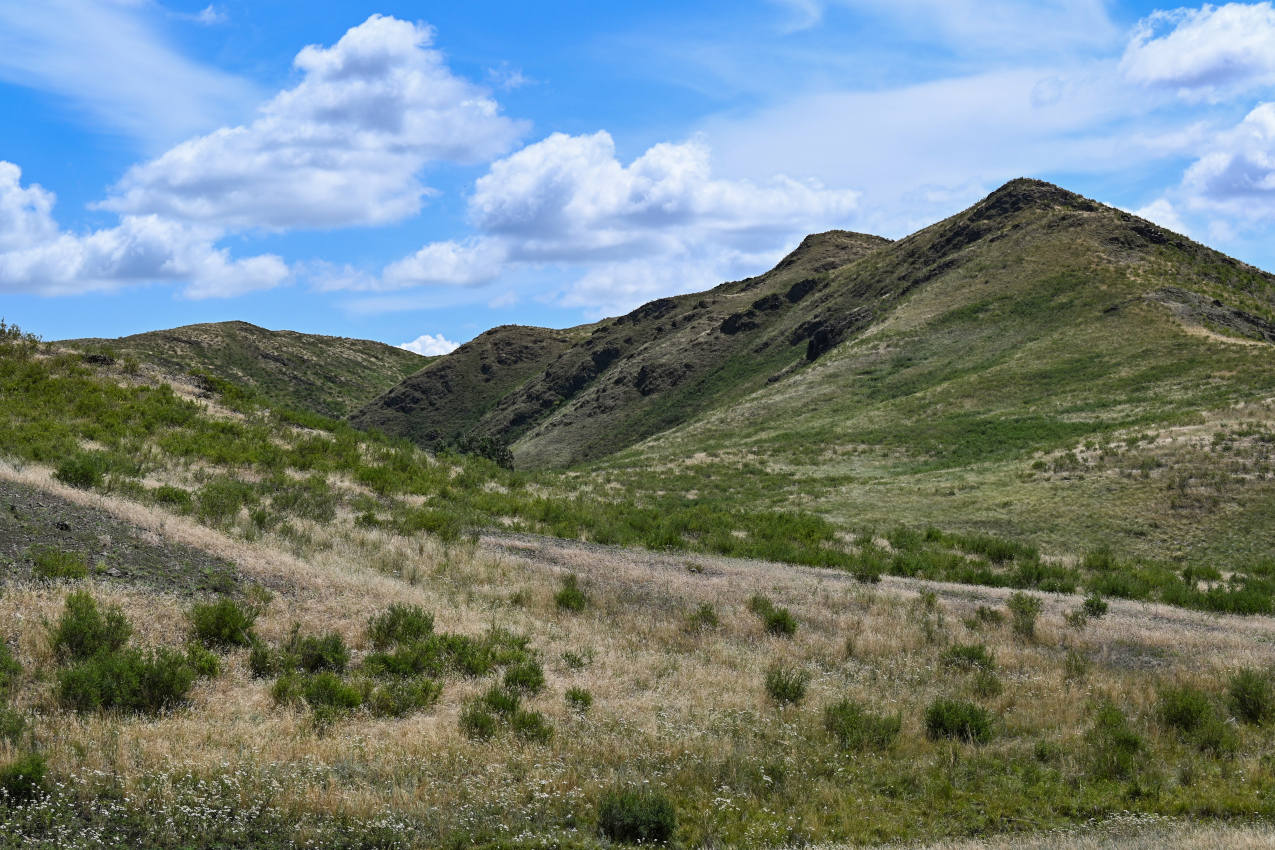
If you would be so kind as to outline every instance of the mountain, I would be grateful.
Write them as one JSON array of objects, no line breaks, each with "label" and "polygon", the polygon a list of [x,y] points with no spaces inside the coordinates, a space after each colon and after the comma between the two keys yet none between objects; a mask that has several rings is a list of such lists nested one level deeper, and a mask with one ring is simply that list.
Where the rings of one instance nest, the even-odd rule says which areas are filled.
[{"label": "mountain", "polygon": [[174,375],[201,372],[255,389],[277,404],[340,419],[432,360],[380,342],[284,331],[272,331],[242,321],[226,322],[190,325],[114,339],[79,339],[62,341],[59,345],[102,357],[115,358],[131,357]]},{"label": "mountain", "polygon": [[[1036,539],[1059,547],[1106,539],[1144,551],[1269,551],[1275,492],[1263,435],[1275,436],[1263,405],[1275,395],[1275,277],[1142,219],[1038,180],[1013,180],[972,207],[896,242],[838,231],[811,236],[769,273],[700,293],[659,300],[576,333],[577,341],[518,373],[447,424],[453,431],[508,440],[520,467],[584,467],[590,474],[637,491],[684,493],[742,507],[813,510],[837,522],[855,518],[873,524],[942,522]],[[432,410],[461,410],[473,381],[429,388]],[[407,404],[395,413],[419,435],[440,419],[423,404]],[[370,417],[428,372],[442,372],[447,357],[360,410],[355,419]]]},{"label": "mountain", "polygon": [[761,387],[782,368],[828,346],[864,317],[845,317],[828,309],[830,272],[890,244],[883,238],[839,231],[810,236],[773,270],[759,277],[723,284],[707,292],[660,299],[618,318],[565,332],[501,327],[437,361],[365,406],[351,420],[421,441],[465,435],[494,437],[515,444],[519,464],[539,466],[560,465],[601,457]]}]

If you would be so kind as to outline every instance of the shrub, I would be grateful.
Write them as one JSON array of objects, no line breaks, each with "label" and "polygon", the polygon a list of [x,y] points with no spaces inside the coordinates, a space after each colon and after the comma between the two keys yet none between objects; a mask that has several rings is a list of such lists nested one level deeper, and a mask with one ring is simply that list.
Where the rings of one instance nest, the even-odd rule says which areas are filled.
[{"label": "shrub", "polygon": [[163,647],[148,654],[132,647],[112,653],[104,652],[58,672],[57,696],[63,705],[76,711],[117,710],[154,714],[183,702],[196,677],[195,672],[180,653]]},{"label": "shrub", "polygon": [[525,695],[532,695],[540,693],[545,688],[545,677],[541,665],[533,660],[528,660],[509,667],[506,671],[503,678],[503,684],[508,690],[520,692]]},{"label": "shrub", "polygon": [[8,706],[0,706],[0,740],[4,740],[14,745],[18,743],[26,727],[26,718],[18,711]]},{"label": "shrub", "polygon": [[382,650],[395,645],[422,639],[433,633],[434,623],[434,615],[421,607],[407,604],[392,604],[384,613],[371,617],[368,627],[368,636],[374,648]]},{"label": "shrub", "polygon": [[0,639],[0,699],[7,697],[15,687],[22,672],[22,666],[13,655],[11,650],[6,642]]},{"label": "shrub", "polygon": [[1082,680],[1087,676],[1092,665],[1091,659],[1081,651],[1074,649],[1069,649],[1064,659],[1064,679],[1068,681],[1077,681]]},{"label": "shrub", "polygon": [[88,568],[86,558],[82,553],[65,551],[52,547],[33,547],[29,554],[33,564],[32,572],[35,577],[46,579],[82,579],[87,576]]},{"label": "shrub", "polygon": [[279,663],[275,653],[269,646],[259,639],[254,638],[251,643],[251,649],[248,660],[250,672],[253,678],[268,678],[278,672]]},{"label": "shrub", "polygon": [[32,752],[19,757],[0,768],[0,793],[5,801],[23,803],[39,798],[43,794],[47,768],[45,758],[41,753]]},{"label": "shrub", "polygon": [[944,738],[961,740],[971,743],[981,744],[990,740],[992,736],[992,717],[986,710],[976,704],[957,699],[939,698],[930,704],[925,713],[925,723],[928,737],[932,739]]},{"label": "shrub", "polygon": [[986,625],[998,626],[1003,622],[1004,618],[1001,612],[985,605],[979,605],[976,609],[974,615],[968,618],[964,621],[965,625],[972,630],[977,630]]},{"label": "shrub", "polygon": [[198,643],[192,642],[187,646],[186,655],[186,661],[189,666],[199,678],[215,678],[220,672],[220,660],[216,655]]},{"label": "shrub", "polygon": [[565,699],[568,707],[578,712],[583,713],[587,712],[591,707],[593,703],[593,697],[590,691],[586,689],[578,687],[572,687],[567,690],[565,694]]},{"label": "shrub", "polygon": [[363,701],[363,694],[360,689],[349,683],[333,672],[324,671],[305,678],[301,685],[301,695],[312,708],[321,708],[339,711],[350,711],[359,707]]},{"label": "shrub", "polygon": [[1128,779],[1137,771],[1139,756],[1145,751],[1145,745],[1140,735],[1132,728],[1123,712],[1114,704],[1107,702],[1099,708],[1090,736],[1089,758],[1091,773],[1101,779]]},{"label": "shrub", "polygon": [[992,654],[984,644],[955,644],[943,652],[939,660],[943,666],[969,670],[976,668],[987,670],[995,669],[995,662]]},{"label": "shrub", "polygon": [[349,653],[340,634],[332,632],[319,636],[307,635],[296,640],[288,649],[286,654],[295,661],[296,666],[309,673],[317,673],[323,671],[341,673],[345,671],[349,660]]},{"label": "shrub", "polygon": [[1095,593],[1091,593],[1082,602],[1081,609],[1089,618],[1096,619],[1100,618],[1108,612],[1108,603],[1102,597]]},{"label": "shrub", "polygon": [[979,669],[973,680],[972,687],[975,695],[981,698],[993,698],[1003,693],[1003,685],[1000,679],[992,669]]},{"label": "shrub", "polygon": [[151,496],[157,504],[170,506],[182,514],[190,513],[193,508],[193,501],[190,491],[183,488],[168,485],[164,485],[151,490]]},{"label": "shrub", "polygon": [[294,673],[288,672],[278,678],[271,689],[271,695],[276,705],[294,705],[300,703],[303,699],[302,683],[300,677]]},{"label": "shrub", "polygon": [[809,680],[809,674],[804,671],[785,668],[779,665],[769,667],[765,679],[765,685],[767,692],[773,700],[782,705],[799,703],[805,697]]},{"label": "shrub", "polygon": [[371,713],[378,717],[403,717],[416,711],[422,710],[434,704],[441,692],[441,685],[429,679],[396,680],[379,685],[371,693],[368,699],[368,706]]},{"label": "shrub", "polygon": [[1261,725],[1275,717],[1275,696],[1272,692],[1272,685],[1270,676],[1263,672],[1255,669],[1242,669],[1232,676],[1228,684],[1228,704],[1235,717],[1247,723]]},{"label": "shrub", "polygon": [[592,651],[588,650],[582,653],[568,650],[561,654],[562,661],[569,669],[578,671],[586,667],[590,662],[592,658]]},{"label": "shrub", "polygon": [[214,602],[195,605],[189,613],[193,636],[206,647],[225,650],[238,646],[251,646],[255,640],[251,630],[256,618],[256,612],[232,599],[224,597]]},{"label": "shrub", "polygon": [[495,735],[497,724],[496,718],[481,702],[472,702],[460,713],[459,722],[461,730],[467,737],[477,740],[488,740]]},{"label": "shrub", "polygon": [[1174,686],[1161,691],[1158,716],[1162,724],[1176,730],[1180,737],[1193,743],[1198,749],[1220,756],[1232,754],[1238,745],[1235,732],[1220,715],[1208,694],[1189,686]]},{"label": "shrub", "polygon": [[488,709],[498,715],[507,717],[512,715],[520,708],[521,698],[519,692],[493,685],[480,699],[481,704]]},{"label": "shrub", "polygon": [[598,823],[600,832],[611,841],[631,843],[666,843],[671,839],[676,828],[676,811],[672,802],[664,795],[655,791],[631,789],[610,789],[603,794],[598,803]]},{"label": "shrub", "polygon": [[109,464],[107,456],[100,452],[78,452],[60,462],[54,474],[55,478],[68,486],[86,490],[102,485]]},{"label": "shrub", "polygon": [[901,719],[898,715],[892,716],[878,715],[868,712],[860,705],[848,699],[843,699],[826,707],[824,713],[824,727],[836,738],[843,749],[852,750],[885,750],[895,741],[901,728]]},{"label": "shrub", "polygon": [[1016,592],[1008,598],[1007,605],[1010,612],[1014,632],[1027,641],[1035,637],[1036,621],[1043,608],[1043,601],[1038,597],[1021,592]]},{"label": "shrub", "polygon": [[717,629],[721,623],[711,603],[702,603],[695,611],[688,616],[688,628],[693,631],[709,631]]},{"label": "shrub", "polygon": [[66,597],[64,610],[57,624],[51,631],[51,647],[61,662],[84,660],[100,653],[112,653],[122,648],[127,643],[133,629],[121,610],[115,607],[108,608],[104,615],[99,609],[96,601],[87,591],[75,591]]},{"label": "shrub", "polygon": [[583,611],[588,606],[588,599],[585,593],[579,588],[577,579],[575,575],[570,574],[564,577],[560,590],[555,595],[554,599],[558,609],[575,613]]},{"label": "shrub", "polygon": [[780,636],[789,637],[793,635],[797,628],[796,620],[786,608],[775,606],[767,597],[760,595],[754,595],[749,602],[749,607],[761,620],[766,631],[770,634]]},{"label": "shrub", "polygon": [[553,730],[541,713],[536,711],[518,710],[512,715],[511,724],[515,735],[526,741],[534,743],[546,743],[552,738]]}]

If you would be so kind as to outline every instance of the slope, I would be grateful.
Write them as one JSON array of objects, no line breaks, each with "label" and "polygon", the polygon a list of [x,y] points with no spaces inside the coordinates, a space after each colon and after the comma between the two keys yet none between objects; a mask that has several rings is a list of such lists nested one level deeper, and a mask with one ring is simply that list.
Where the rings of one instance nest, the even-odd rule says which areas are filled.
[{"label": "slope", "polygon": [[274,403],[339,419],[430,361],[412,352],[374,341],[282,331],[272,331],[241,321],[191,325],[114,339],[83,339],[62,341],[61,345],[103,358],[133,358],[177,377],[198,371],[260,392]]},{"label": "slope", "polygon": [[[804,506],[841,522],[956,526],[1021,536],[1054,546],[1113,544],[1120,548],[1169,557],[1260,555],[1275,549],[1271,521],[1275,513],[1271,463],[1275,278],[1130,215],[1038,181],[1014,181],[970,209],[833,273],[820,314],[831,320],[867,308],[879,317],[812,364],[749,396],[607,460],[602,475],[638,490],[677,490],[752,508]],[[878,292],[874,304],[859,296]]]},{"label": "slope", "polygon": [[[368,405],[352,419],[361,426],[373,425],[427,444],[434,434],[487,436],[513,443],[519,466],[563,466],[603,456],[761,387],[770,377],[804,359],[809,349],[818,352],[846,328],[811,320],[806,305],[819,303],[831,271],[889,244],[882,238],[840,231],[810,236],[772,271],[758,277],[723,284],[707,292],[660,299],[620,317],[570,331],[575,340],[556,351],[543,348],[544,360],[512,356],[517,365],[502,376],[485,373],[479,378],[469,364],[477,354],[462,348]],[[506,343],[498,336],[491,341],[498,347]],[[865,321],[866,312],[852,321]]]}]

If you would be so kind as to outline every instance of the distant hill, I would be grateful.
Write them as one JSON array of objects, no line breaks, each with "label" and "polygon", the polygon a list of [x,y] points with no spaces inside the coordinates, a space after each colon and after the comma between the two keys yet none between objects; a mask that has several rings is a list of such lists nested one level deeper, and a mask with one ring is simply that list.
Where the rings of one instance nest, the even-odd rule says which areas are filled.
[{"label": "distant hill", "polygon": [[245,322],[233,321],[185,326],[113,339],[77,339],[60,342],[63,346],[88,352],[103,352],[112,357],[130,356],[176,376],[201,371],[257,390],[276,403],[340,419],[429,363],[431,359],[380,342],[284,331],[272,331]]},{"label": "distant hill", "polygon": [[723,284],[707,292],[655,300],[622,317],[561,333],[529,328],[499,328],[436,362],[364,407],[353,418],[354,423],[375,426],[421,441],[441,436],[489,436],[515,444],[520,465],[559,466],[603,456],[761,387],[809,347],[828,346],[858,318],[817,318],[818,305],[826,305],[831,272],[890,244],[883,238],[841,231],[810,236],[772,271],[755,278]]}]

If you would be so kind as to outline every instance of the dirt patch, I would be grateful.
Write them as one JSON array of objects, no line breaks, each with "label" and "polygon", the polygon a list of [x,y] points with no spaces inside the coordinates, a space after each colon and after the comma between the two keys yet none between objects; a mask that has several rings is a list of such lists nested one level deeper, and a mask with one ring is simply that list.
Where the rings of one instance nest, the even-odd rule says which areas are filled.
[{"label": "dirt patch", "polygon": [[91,574],[103,581],[145,585],[168,593],[191,595],[212,592],[233,592],[241,587],[243,581],[234,563],[200,550],[162,539],[159,535],[124,522],[99,509],[70,502],[55,495],[21,483],[0,479],[0,579],[7,581],[31,578],[33,547],[49,547],[85,555]]}]

